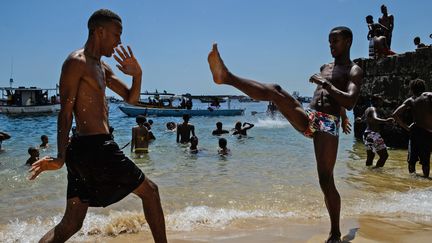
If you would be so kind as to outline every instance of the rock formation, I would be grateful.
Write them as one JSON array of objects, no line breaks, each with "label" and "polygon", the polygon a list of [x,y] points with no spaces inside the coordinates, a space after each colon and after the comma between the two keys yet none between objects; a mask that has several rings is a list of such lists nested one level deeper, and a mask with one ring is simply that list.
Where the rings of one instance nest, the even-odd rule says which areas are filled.
[{"label": "rock formation", "polygon": [[[353,60],[364,70],[364,78],[360,96],[356,106],[353,110],[355,118],[361,116],[370,103],[370,99],[371,95],[376,95],[382,98],[384,102],[382,107],[377,107],[379,117],[386,118],[405,100],[410,96],[409,83],[412,79],[420,78],[426,81],[427,86],[426,91],[432,91],[432,47],[429,47],[417,49],[413,52],[408,52],[401,54],[378,59],[359,59]],[[408,144],[408,133],[396,124],[392,125],[386,124],[382,126],[381,134],[388,146],[398,148],[406,148]],[[364,130],[366,126],[364,123],[354,123],[354,134],[356,138],[361,139]],[[412,120],[408,111],[404,118],[409,125]]]}]

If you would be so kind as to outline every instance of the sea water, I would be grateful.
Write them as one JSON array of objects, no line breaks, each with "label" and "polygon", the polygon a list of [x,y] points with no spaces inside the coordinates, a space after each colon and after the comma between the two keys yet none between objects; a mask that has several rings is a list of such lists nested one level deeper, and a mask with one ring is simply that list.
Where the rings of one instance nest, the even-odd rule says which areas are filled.
[{"label": "sea water", "polygon": [[[316,220],[328,217],[318,181],[312,140],[301,135],[282,117],[270,118],[265,113],[266,103],[233,103],[233,107],[246,109],[244,116],[228,117],[193,117],[190,122],[195,125],[195,132],[199,139],[199,154],[190,154],[187,146],[176,144],[176,133],[167,131],[165,125],[169,121],[181,122],[181,118],[153,117],[152,130],[157,139],[150,144],[150,152],[142,158],[134,158],[129,146],[123,150],[159,188],[168,231],[188,231],[226,228],[236,222],[247,220],[295,219]],[[57,115],[35,116],[14,116],[0,115],[0,130],[9,133],[13,138],[2,143],[4,151],[0,153],[0,242],[35,242],[47,231],[60,221],[65,208],[67,176],[66,168],[42,173],[35,181],[28,181],[28,167],[24,165],[29,156],[27,152],[29,146],[39,146],[42,133],[49,136],[51,147],[41,151],[41,156],[57,154],[56,135]],[[409,218],[420,221],[432,221],[432,181],[408,175],[406,160],[406,150],[389,149],[389,158],[384,168],[375,170],[365,167],[365,147],[351,135],[341,134],[337,161],[334,174],[336,183],[342,198],[342,217],[353,217],[363,214],[367,214]],[[130,195],[123,200],[106,208],[90,208],[81,231],[71,239],[78,241],[90,241],[96,237],[112,236],[149,230],[144,218],[140,200],[135,195]],[[255,125],[244,139],[225,134],[232,155],[223,157],[217,154],[218,138],[210,134],[219,120],[227,130],[233,128],[236,121],[251,122]],[[118,104],[110,104],[110,123],[115,129],[114,134],[116,142],[122,147],[130,141],[132,128],[135,124],[135,118],[125,116],[118,108]],[[253,111],[259,112],[252,116]]]}]

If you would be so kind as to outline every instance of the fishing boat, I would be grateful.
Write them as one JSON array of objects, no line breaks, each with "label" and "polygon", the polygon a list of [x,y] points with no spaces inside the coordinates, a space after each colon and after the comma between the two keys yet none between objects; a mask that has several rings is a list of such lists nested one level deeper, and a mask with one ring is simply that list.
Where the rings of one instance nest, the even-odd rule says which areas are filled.
[{"label": "fishing boat", "polygon": [[27,114],[50,113],[55,113],[60,111],[60,104],[58,88],[46,88],[28,87],[30,88],[22,87],[15,88],[11,87],[0,87],[1,96],[0,101],[0,113],[9,114]]},{"label": "fishing boat", "polygon": [[199,99],[202,103],[214,103],[216,102],[221,103],[225,103],[226,101],[226,99],[223,99],[227,96],[222,96],[218,95],[210,96],[198,95],[200,96],[196,96],[192,97],[195,99]]},{"label": "fishing boat", "polygon": [[238,99],[239,102],[244,103],[249,103],[253,102],[257,103],[260,101],[256,100],[255,100],[249,97],[245,96],[241,97]]},{"label": "fishing boat", "polygon": [[236,116],[244,114],[244,109],[231,109],[230,104],[230,100],[228,97],[227,100],[228,108],[226,109],[220,107],[219,103],[209,103],[208,108],[193,108],[192,100],[194,96],[189,95],[181,96],[177,96],[171,93],[153,93],[145,92],[140,95],[147,98],[140,99],[137,105],[124,104],[118,107],[126,115],[134,117],[138,115],[153,116],[180,117],[186,114],[193,116]]}]

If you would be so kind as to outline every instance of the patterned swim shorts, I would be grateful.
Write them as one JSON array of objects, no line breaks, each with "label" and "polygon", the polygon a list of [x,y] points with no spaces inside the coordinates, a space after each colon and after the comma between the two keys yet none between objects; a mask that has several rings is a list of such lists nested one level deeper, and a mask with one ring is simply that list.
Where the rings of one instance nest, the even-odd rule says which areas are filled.
[{"label": "patterned swim shorts", "polygon": [[381,133],[366,129],[363,135],[363,140],[367,150],[370,150],[374,152],[382,150],[387,148],[383,139],[380,134]]},{"label": "patterned swim shorts", "polygon": [[307,129],[303,133],[306,137],[313,138],[313,134],[316,132],[325,132],[337,137],[339,134],[340,118],[336,116],[321,112],[313,110],[313,109],[308,108],[304,111],[307,113],[309,120],[309,125]]}]

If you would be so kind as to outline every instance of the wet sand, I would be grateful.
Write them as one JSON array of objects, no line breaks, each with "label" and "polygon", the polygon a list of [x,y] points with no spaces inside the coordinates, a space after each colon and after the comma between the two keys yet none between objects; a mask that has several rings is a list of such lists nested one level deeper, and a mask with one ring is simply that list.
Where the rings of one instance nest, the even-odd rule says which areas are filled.
[{"label": "wet sand", "polygon": [[[303,220],[287,220],[280,219],[268,221],[257,219],[234,223],[222,230],[204,230],[189,232],[168,232],[168,237],[170,243],[209,242],[238,243],[285,242],[299,243],[304,242],[309,243],[324,242],[328,235],[329,225],[329,221]],[[357,242],[361,243],[380,242],[410,242],[421,243],[431,242],[432,236],[432,222],[425,223],[408,221],[400,218],[387,218],[372,216],[362,216],[358,218],[343,219],[341,222],[341,228],[344,242]],[[131,242],[153,242],[150,232],[141,232],[136,234],[126,234],[115,237],[108,237],[98,238],[96,242],[108,242],[112,243]]]}]

